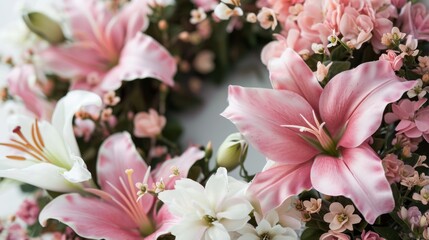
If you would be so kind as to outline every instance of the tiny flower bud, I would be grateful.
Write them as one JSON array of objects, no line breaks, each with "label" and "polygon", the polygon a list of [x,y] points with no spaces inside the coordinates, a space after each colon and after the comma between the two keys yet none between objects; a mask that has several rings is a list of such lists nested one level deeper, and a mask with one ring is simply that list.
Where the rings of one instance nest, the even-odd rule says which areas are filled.
[{"label": "tiny flower bud", "polygon": [[240,133],[234,133],[230,134],[220,146],[217,153],[217,158],[216,160],[219,167],[225,167],[228,171],[232,170],[238,166],[246,158],[248,146],[247,142],[245,141]]},{"label": "tiny flower bud", "polygon": [[166,20],[163,19],[159,21],[158,24],[158,28],[163,31],[167,29],[168,28],[168,24]]}]

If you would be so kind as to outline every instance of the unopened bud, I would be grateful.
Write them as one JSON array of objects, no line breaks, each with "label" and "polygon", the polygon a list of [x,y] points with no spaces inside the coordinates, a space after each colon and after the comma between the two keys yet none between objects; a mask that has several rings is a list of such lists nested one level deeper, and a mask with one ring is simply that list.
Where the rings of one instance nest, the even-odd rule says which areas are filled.
[{"label": "unopened bud", "polygon": [[209,159],[211,158],[213,153],[213,149],[211,141],[209,141],[206,146],[205,149],[205,156],[208,160]]},{"label": "unopened bud", "polygon": [[228,136],[220,146],[217,153],[217,159],[216,159],[218,167],[225,167],[229,172],[238,166],[245,160],[247,154],[248,146],[247,142],[244,140],[243,136],[239,133],[233,133]]},{"label": "unopened bud", "polygon": [[167,29],[168,28],[168,24],[166,20],[163,19],[159,21],[158,24],[158,28],[163,31]]},{"label": "unopened bud", "polygon": [[49,17],[42,13],[38,12],[31,12],[24,15],[23,19],[28,28],[34,33],[38,35],[38,36],[52,44],[58,44],[64,42],[66,39],[63,33],[61,26],[55,21]]}]

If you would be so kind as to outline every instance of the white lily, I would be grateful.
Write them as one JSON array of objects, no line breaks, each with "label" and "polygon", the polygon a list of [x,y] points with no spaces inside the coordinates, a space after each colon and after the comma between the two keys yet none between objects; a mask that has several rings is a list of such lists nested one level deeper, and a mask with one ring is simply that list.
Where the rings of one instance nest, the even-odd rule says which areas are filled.
[{"label": "white lily", "polygon": [[83,91],[71,91],[58,102],[53,114],[51,123],[24,116],[14,116],[9,119],[14,133],[8,142],[0,143],[0,177],[10,178],[27,183],[49,190],[61,192],[75,191],[82,187],[81,183],[91,179],[91,173],[87,170],[86,165],[80,156],[80,152],[73,131],[72,121],[74,114],[84,106],[92,105],[101,106],[102,102],[100,97],[94,93]]}]

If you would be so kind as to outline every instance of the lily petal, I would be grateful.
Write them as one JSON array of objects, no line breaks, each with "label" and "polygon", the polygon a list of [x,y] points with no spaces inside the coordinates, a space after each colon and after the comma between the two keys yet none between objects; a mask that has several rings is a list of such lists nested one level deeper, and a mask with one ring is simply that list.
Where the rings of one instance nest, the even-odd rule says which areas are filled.
[{"label": "lily petal", "polygon": [[118,65],[108,72],[103,81],[101,88],[107,91],[110,90],[117,90],[121,85],[122,80],[132,81],[136,79],[153,78],[161,80],[164,83],[170,86],[174,85],[174,81],[173,78],[176,72],[176,61],[163,46],[151,37],[142,33],[138,33],[134,38],[127,42],[121,53],[120,61]]},{"label": "lily petal", "polygon": [[250,143],[269,159],[278,162],[284,162],[290,164],[297,164],[305,162],[315,156],[319,152],[299,136],[307,133],[301,133],[297,130],[281,126],[283,125],[289,125],[308,126],[300,115],[309,120],[313,119],[311,107],[305,99],[293,92],[285,90],[260,89],[252,88],[244,88],[237,86],[230,86],[228,98],[229,105],[221,115],[231,120]]},{"label": "lily petal", "polygon": [[268,69],[270,73],[270,79],[274,89],[278,89],[289,90],[298,94],[307,100],[315,111],[317,112],[319,105],[319,99],[322,92],[322,88],[311,70],[303,60],[296,52],[289,48],[287,48],[280,57],[269,61],[268,65]]},{"label": "lily petal", "polygon": [[362,64],[352,70],[343,72],[337,75],[328,83],[323,92],[320,99],[320,113],[322,118],[330,132],[334,137],[339,137],[340,133],[344,132],[338,145],[350,148],[356,147],[360,145],[372,135],[378,128],[382,122],[383,112],[387,104],[398,100],[404,92],[412,88],[416,82],[412,81],[402,82],[400,78],[396,76],[390,65],[387,61],[376,61]]},{"label": "lily petal", "polygon": [[65,142],[70,148],[72,154],[80,157],[80,152],[77,144],[72,125],[72,120],[75,113],[85,106],[94,105],[100,107],[102,104],[101,98],[97,95],[93,93],[85,91],[76,90],[74,91],[70,91],[66,96],[59,100],[53,114],[52,120],[52,124],[58,131],[63,137]]},{"label": "lily petal", "polygon": [[291,196],[299,193],[304,190],[310,189],[312,187],[310,179],[310,173],[312,165],[312,160],[304,163],[296,165],[288,165],[282,164],[269,169],[256,175],[251,184],[249,189],[259,201],[261,206],[262,212],[265,213],[279,206]]},{"label": "lily petal", "polygon": [[[104,141],[100,148],[97,161],[97,172],[98,182],[101,188],[113,196],[117,199],[121,199],[116,191],[112,188],[111,184],[122,192],[126,192],[120,181],[120,176],[126,183],[127,179],[127,175],[124,170],[133,169],[132,181],[135,183],[143,181],[148,167],[137,151],[129,133],[125,132],[117,133],[112,135]],[[149,194],[144,195],[139,202],[143,205],[146,212],[150,210],[155,198]],[[147,185],[152,186],[153,182],[152,178],[149,175]]]},{"label": "lily petal", "polygon": [[335,196],[342,195],[351,199],[358,209],[363,215],[368,223],[373,224],[378,216],[392,211],[395,204],[390,186],[385,176],[381,160],[373,150],[365,143],[357,148],[341,150],[342,156],[339,158],[322,155],[316,157],[311,170],[311,181],[314,188],[324,194]]},{"label": "lily petal", "polygon": [[104,239],[108,240],[121,239],[127,239],[134,240],[141,239],[140,235],[137,230],[138,226],[128,218],[117,208],[99,199],[93,198],[86,198],[76,194],[66,194],[56,198],[43,208],[39,216],[39,222],[43,225],[45,225],[48,219],[55,219],[60,221],[71,227],[76,233],[83,237],[93,239]]},{"label": "lily petal", "polygon": [[114,45],[117,52],[121,51],[126,42],[133,38],[140,31],[144,32],[149,25],[149,20],[147,16],[150,10],[146,0],[134,0],[122,7],[122,9],[113,18],[106,27],[106,32],[107,38],[112,40]]},{"label": "lily petal", "polygon": [[67,170],[51,164],[47,163],[28,164],[26,167],[23,162],[21,167],[16,164],[12,165],[17,168],[11,168],[5,169],[3,164],[8,164],[4,162],[6,160],[1,160],[2,165],[0,167],[0,177],[8,178],[23,182],[28,183],[37,187],[54,191],[59,192],[70,192],[78,190],[80,186],[75,185],[68,181],[63,177],[63,173]]},{"label": "lily petal", "polygon": [[[203,158],[205,154],[205,152],[196,147],[190,147],[180,156],[167,160],[158,165],[157,168],[152,171],[152,176],[154,176],[154,179],[159,180],[162,178],[167,189],[172,189],[176,180],[180,178],[186,178],[191,167],[195,162]],[[179,176],[172,176],[172,168],[177,168],[179,172]]]},{"label": "lily petal", "polygon": [[18,96],[22,99],[26,107],[31,111],[40,119],[49,119],[52,111],[52,106],[41,93],[36,93],[34,89],[37,89],[31,85],[35,84],[37,76],[33,65],[26,64],[21,66],[13,68],[10,73],[6,76],[8,83],[8,87],[11,94]]}]

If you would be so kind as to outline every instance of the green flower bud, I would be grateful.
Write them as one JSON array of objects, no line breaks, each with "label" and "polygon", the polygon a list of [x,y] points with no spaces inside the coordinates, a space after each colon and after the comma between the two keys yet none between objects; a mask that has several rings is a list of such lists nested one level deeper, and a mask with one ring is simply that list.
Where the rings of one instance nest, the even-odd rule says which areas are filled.
[{"label": "green flower bud", "polygon": [[49,17],[42,13],[38,12],[30,12],[23,15],[23,19],[28,28],[34,33],[43,39],[47,41],[52,44],[58,44],[64,42],[66,39],[63,33],[61,26],[55,21]]},{"label": "green flower bud", "polygon": [[247,154],[248,144],[240,133],[233,133],[228,136],[220,146],[217,152],[217,159],[216,159],[218,167],[225,167],[229,172],[241,164],[245,159]]}]

